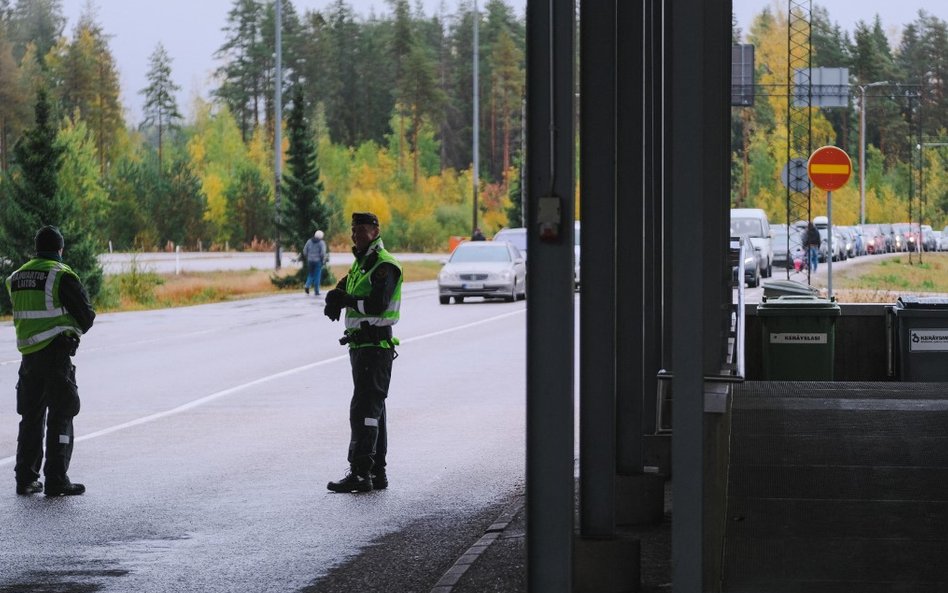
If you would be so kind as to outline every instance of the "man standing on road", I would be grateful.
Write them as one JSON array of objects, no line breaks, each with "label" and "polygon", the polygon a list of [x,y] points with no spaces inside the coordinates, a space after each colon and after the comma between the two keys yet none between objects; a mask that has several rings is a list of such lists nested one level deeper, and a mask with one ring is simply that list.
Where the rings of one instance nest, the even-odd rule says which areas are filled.
[{"label": "man standing on road", "polygon": [[44,225],[34,237],[36,256],[5,280],[12,304],[17,346],[22,355],[17,386],[17,412],[21,415],[15,466],[16,494],[27,495],[42,491],[44,487],[38,480],[43,459],[44,423],[45,418],[45,496],[82,495],[86,488],[81,484],[71,482],[67,474],[73,449],[73,418],[79,413],[80,403],[71,356],[76,353],[80,336],[90,329],[96,316],[77,274],[61,260],[65,241],[57,228]]},{"label": "man standing on road", "polygon": [[327,483],[328,490],[342,493],[371,491],[388,487],[386,470],[387,436],[385,401],[388,392],[397,339],[392,336],[392,327],[399,319],[402,278],[401,265],[384,247],[380,234],[378,217],[371,213],[353,213],[351,229],[355,260],[346,276],[326,296],[325,315],[336,322],[345,308],[345,335],[339,342],[348,345],[354,386],[349,415],[351,434],[348,452],[349,471],[341,480]]},{"label": "man standing on road", "polygon": [[314,292],[317,297],[320,293],[321,273],[323,264],[328,254],[327,246],[323,238],[324,234],[322,230],[317,230],[312,238],[309,239],[304,246],[303,253],[303,257],[306,262],[308,274],[304,286],[305,293],[309,295],[309,287],[313,286]]},{"label": "man standing on road", "polygon": [[808,259],[808,265],[811,273],[815,273],[817,269],[819,250],[821,246],[821,237],[817,229],[812,222],[808,222],[805,234],[805,241]]}]

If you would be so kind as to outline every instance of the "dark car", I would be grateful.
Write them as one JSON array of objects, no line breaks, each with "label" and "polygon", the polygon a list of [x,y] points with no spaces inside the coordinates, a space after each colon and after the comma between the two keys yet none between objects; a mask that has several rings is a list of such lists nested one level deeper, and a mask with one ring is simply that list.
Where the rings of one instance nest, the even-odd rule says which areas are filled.
[{"label": "dark car", "polygon": [[732,248],[735,249],[739,247],[740,243],[744,243],[744,258],[742,266],[734,265],[732,268],[732,281],[736,286],[739,276],[750,287],[759,287],[762,275],[761,266],[760,255],[754,248],[748,236],[741,236],[739,237],[731,237]]},{"label": "dark car", "polygon": [[773,263],[776,265],[784,266],[791,269],[795,258],[802,259],[803,253],[803,231],[795,227],[791,227],[789,233],[785,225],[772,226],[772,241]]}]

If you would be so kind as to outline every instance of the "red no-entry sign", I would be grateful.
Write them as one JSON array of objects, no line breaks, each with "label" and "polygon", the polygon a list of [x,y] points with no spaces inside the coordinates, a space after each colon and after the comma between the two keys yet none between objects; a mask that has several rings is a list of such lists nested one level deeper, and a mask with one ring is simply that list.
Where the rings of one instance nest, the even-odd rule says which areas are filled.
[{"label": "red no-entry sign", "polygon": [[852,172],[851,160],[845,151],[834,146],[824,146],[814,151],[808,160],[807,167],[808,174],[814,185],[826,191],[833,191],[842,187],[848,182]]}]

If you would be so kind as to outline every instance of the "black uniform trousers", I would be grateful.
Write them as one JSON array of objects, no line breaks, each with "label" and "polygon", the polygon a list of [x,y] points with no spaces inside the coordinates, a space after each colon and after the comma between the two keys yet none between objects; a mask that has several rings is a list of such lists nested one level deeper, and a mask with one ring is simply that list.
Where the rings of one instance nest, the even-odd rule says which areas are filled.
[{"label": "black uniform trousers", "polygon": [[[73,418],[79,413],[80,403],[75,376],[75,368],[70,357],[73,347],[64,337],[57,337],[48,346],[37,352],[23,355],[19,371],[19,379],[16,387],[17,397],[17,413],[21,415],[16,456],[15,475],[18,483],[27,483],[39,479],[41,466],[48,482],[61,482],[66,479],[73,449]],[[42,466],[44,454],[44,421],[45,419],[46,464]]]},{"label": "black uniform trousers", "polygon": [[348,455],[348,461],[353,472],[363,474],[374,469],[378,472],[385,472],[387,448],[387,433],[385,403],[389,387],[394,356],[394,350],[390,348],[371,347],[351,348],[349,352],[354,388],[349,414],[351,434]]}]

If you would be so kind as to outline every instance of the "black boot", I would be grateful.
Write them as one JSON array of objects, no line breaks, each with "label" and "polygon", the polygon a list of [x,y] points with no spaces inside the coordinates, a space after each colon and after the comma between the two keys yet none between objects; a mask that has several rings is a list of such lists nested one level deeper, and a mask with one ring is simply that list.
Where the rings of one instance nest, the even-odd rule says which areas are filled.
[{"label": "black boot", "polygon": [[332,481],[327,484],[328,490],[339,493],[365,492],[369,492],[373,490],[373,482],[368,471],[358,472],[354,470],[350,470],[345,477],[338,481]]},{"label": "black boot", "polygon": [[386,471],[383,469],[381,470],[374,470],[371,474],[371,479],[374,490],[380,490],[388,488],[388,483]]},{"label": "black boot", "polygon": [[16,493],[19,495],[29,495],[43,491],[43,484],[40,482],[35,480],[30,482],[17,482],[16,487]]},{"label": "black boot", "polygon": [[82,495],[85,491],[85,485],[78,483],[72,483],[67,476],[64,481],[59,481],[53,482],[48,477],[45,487],[45,495],[48,497],[69,496]]}]

